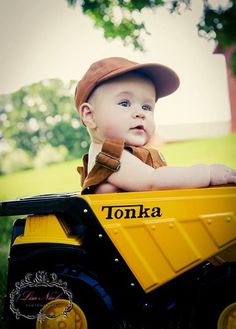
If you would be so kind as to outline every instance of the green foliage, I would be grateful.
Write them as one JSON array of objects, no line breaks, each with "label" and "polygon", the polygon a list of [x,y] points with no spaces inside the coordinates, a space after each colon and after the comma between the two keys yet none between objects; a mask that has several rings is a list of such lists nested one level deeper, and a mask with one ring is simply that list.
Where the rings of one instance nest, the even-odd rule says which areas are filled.
[{"label": "green foliage", "polygon": [[44,166],[49,164],[61,162],[65,159],[68,152],[67,148],[64,145],[60,145],[59,147],[53,147],[49,144],[45,144],[47,145],[44,145],[40,148],[34,161],[34,163],[36,168],[44,167]]},{"label": "green foliage", "polygon": [[236,44],[236,36],[235,32],[236,24],[235,25],[236,19],[236,0],[229,1],[229,4],[224,8],[219,5],[213,8],[209,5],[209,1],[204,2],[204,13],[201,20],[198,25],[200,36],[201,34],[204,36],[211,39],[214,38],[218,41],[222,49],[224,50],[235,44]]},{"label": "green foliage", "polygon": [[[98,0],[85,0],[81,2],[74,0],[66,0],[69,6],[75,7],[78,2],[81,6],[83,13],[91,18],[94,22],[96,27],[103,29],[105,39],[111,39],[120,38],[125,45],[133,45],[135,50],[145,51],[145,49],[142,38],[142,32],[149,34],[145,27],[145,23],[142,21],[140,22],[142,10],[156,8],[163,6],[171,13],[180,13],[191,8],[193,0],[150,0],[146,1],[122,0],[108,0],[104,1]],[[223,50],[231,46],[236,44],[235,24],[236,20],[236,0],[229,0],[227,4],[223,8],[221,5],[215,6],[211,5],[215,2],[208,0],[203,0],[204,6],[203,14],[200,21],[197,25],[200,35],[208,39],[215,39],[220,45]],[[236,67],[235,60],[232,59],[232,67],[235,75]]]},{"label": "green foliage", "polygon": [[5,156],[0,159],[0,169],[1,173],[6,174],[13,172],[31,168],[33,167],[33,161],[27,152],[22,149],[17,149],[13,151],[15,152],[8,152]]},{"label": "green foliage", "polygon": [[142,44],[138,41],[139,37],[139,33],[136,32],[145,28],[143,23],[136,23],[134,19],[130,18],[126,18],[125,15],[118,21],[115,22],[113,18],[113,13],[111,5],[111,1],[104,2],[100,3],[96,2],[83,2],[82,8],[84,13],[92,18],[95,22],[95,26],[104,29],[104,37],[107,39],[113,39],[117,37],[121,38],[125,44],[129,44],[129,40],[133,40],[132,41],[134,45],[137,49],[143,50]]},{"label": "green foliage", "polygon": [[[66,84],[59,80],[45,80],[22,88],[18,91],[12,94],[0,96],[0,124],[1,128],[0,135],[0,153],[1,157],[0,164],[0,173],[7,173],[32,167],[36,161],[41,157],[41,164],[43,156],[41,152],[46,151],[45,145],[47,145],[47,156],[45,153],[45,163],[62,161],[81,157],[88,149],[89,142],[90,138],[85,128],[80,122],[79,116],[74,106],[73,94],[75,87],[75,81],[71,81]],[[49,146],[51,147],[49,152]]]},{"label": "green foliage", "polygon": [[9,244],[11,237],[12,229],[15,219],[15,217],[11,217],[5,216],[7,217],[0,217],[0,249],[1,247],[1,246]]},{"label": "green foliage", "polygon": [[[125,45],[133,44],[134,48],[139,50],[144,51],[144,48],[141,39],[141,32],[144,31],[147,33],[144,22],[137,22],[137,20],[132,16],[137,13],[141,13],[142,9],[147,8],[153,8],[164,4],[164,1],[160,0],[136,1],[112,0],[100,1],[102,0],[86,0],[81,3],[82,10],[84,14],[92,18],[94,22],[96,27],[103,29],[104,33],[104,37],[107,39],[113,39],[118,37],[122,40]],[[73,7],[77,4],[77,0],[67,0],[69,6]],[[119,19],[117,15],[116,15],[118,12]]]}]

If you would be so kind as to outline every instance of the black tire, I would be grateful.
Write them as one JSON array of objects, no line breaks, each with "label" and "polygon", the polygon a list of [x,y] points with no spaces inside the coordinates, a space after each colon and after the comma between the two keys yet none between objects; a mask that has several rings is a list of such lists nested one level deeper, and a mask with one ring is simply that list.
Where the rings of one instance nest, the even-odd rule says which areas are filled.
[{"label": "black tire", "polygon": [[[103,288],[98,285],[94,287],[90,287],[83,282],[72,279],[70,283],[67,279],[69,289],[70,288],[73,293],[73,301],[83,312],[87,322],[88,329],[96,329],[100,328],[107,329],[113,329],[113,316],[112,307],[110,310],[105,303],[103,298],[107,299],[111,299],[103,290]],[[100,290],[104,292],[104,295],[102,299],[100,294],[96,292]]]},{"label": "black tire", "polygon": [[196,301],[193,305],[191,312],[191,317],[187,326],[187,328],[196,329],[225,329],[227,326],[220,325],[224,317],[225,323],[230,320],[230,321],[234,321],[234,326],[229,327],[233,329],[236,325],[236,269],[235,264],[232,268],[232,266],[225,267],[222,271],[218,271],[216,276],[209,282],[204,283],[200,290],[200,292],[196,297]]}]

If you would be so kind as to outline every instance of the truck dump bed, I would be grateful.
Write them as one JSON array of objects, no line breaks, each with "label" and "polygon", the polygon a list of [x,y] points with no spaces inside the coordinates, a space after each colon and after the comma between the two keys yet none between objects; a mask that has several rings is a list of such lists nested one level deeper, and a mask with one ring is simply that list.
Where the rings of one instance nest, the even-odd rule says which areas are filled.
[{"label": "truck dump bed", "polygon": [[65,225],[60,225],[61,229],[57,231],[55,217],[42,215],[65,212],[72,212],[78,215],[82,224],[86,226],[88,218],[93,216],[101,230],[101,234],[106,233],[134,275],[145,292],[150,292],[175,277],[187,271],[198,264],[215,256],[214,261],[224,262],[225,260],[236,261],[236,186],[227,186],[223,187],[143,192],[90,195],[82,195],[78,193],[53,197],[48,196],[7,202],[2,203],[0,209],[0,215],[27,214],[40,214],[40,217],[34,216],[29,216],[26,222],[24,233],[16,238],[14,245],[35,242],[58,242],[60,237],[62,243],[79,244],[83,241],[71,236]]},{"label": "truck dump bed", "polygon": [[[236,261],[236,187],[226,187],[160,191],[95,195],[81,196],[86,200],[104,229],[126,262],[145,291],[148,292],[215,255],[220,259],[220,252],[233,245],[228,256],[232,261]],[[224,261],[222,256],[221,261]]]}]

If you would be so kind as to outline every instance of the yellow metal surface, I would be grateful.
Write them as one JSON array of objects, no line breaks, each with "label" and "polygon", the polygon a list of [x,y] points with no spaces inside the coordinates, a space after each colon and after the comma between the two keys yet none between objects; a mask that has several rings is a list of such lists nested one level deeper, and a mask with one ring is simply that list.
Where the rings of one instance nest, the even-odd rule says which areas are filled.
[{"label": "yellow metal surface", "polygon": [[146,292],[150,291],[205,260],[219,254],[229,246],[232,254],[236,255],[236,186],[198,189],[191,189],[160,191],[91,195],[77,196],[83,198],[88,202],[102,226],[141,285]]},{"label": "yellow metal surface", "polygon": [[26,217],[26,222],[23,235],[18,236],[14,241],[14,245],[20,244],[31,243],[62,243],[74,245],[80,245],[81,243],[79,239],[70,235],[70,232],[63,221],[59,219],[53,214],[49,215],[36,215]]},{"label": "yellow metal surface", "polygon": [[72,309],[64,317],[63,313],[68,304],[68,300],[60,299],[57,300],[53,300],[46,304],[41,311],[41,314],[48,316],[55,317],[50,319],[46,318],[42,320],[37,319],[36,325],[36,329],[73,329],[71,328],[78,329],[87,329],[87,321],[85,316],[81,308],[76,304],[72,302]]}]

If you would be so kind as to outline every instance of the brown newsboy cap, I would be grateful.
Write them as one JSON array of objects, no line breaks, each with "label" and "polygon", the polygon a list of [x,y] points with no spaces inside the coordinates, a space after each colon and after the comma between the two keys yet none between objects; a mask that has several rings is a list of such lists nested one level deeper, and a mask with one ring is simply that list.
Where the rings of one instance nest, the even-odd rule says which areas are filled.
[{"label": "brown newsboy cap", "polygon": [[105,58],[95,62],[90,66],[88,70],[82,78],[77,84],[75,91],[75,103],[78,110],[80,105],[88,99],[94,89],[100,84],[112,78],[117,77],[123,74],[128,72],[137,71],[143,73],[151,79],[155,87],[156,91],[156,100],[161,97],[167,96],[175,91],[178,87],[180,82],[178,77],[176,73],[171,69],[163,65],[155,63],[141,64],[131,61],[125,58],[119,57],[111,57],[109,58]]}]

